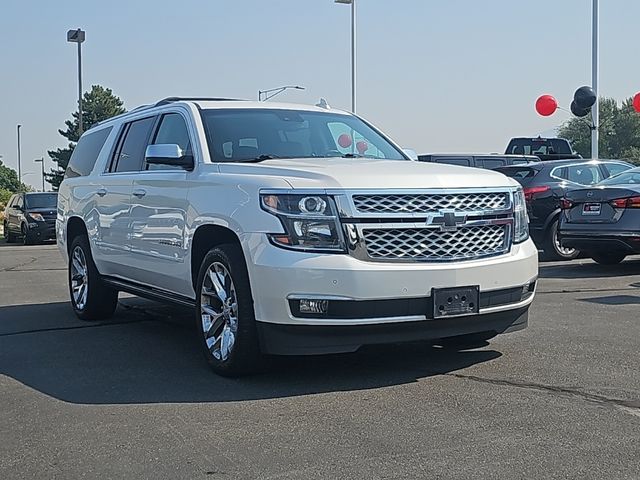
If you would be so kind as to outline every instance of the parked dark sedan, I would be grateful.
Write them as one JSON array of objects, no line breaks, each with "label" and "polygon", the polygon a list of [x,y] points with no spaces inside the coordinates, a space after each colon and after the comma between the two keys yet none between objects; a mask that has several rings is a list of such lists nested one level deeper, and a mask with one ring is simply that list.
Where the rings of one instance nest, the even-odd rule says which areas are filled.
[{"label": "parked dark sedan", "polygon": [[495,169],[506,166],[524,164],[532,162],[539,162],[540,160],[537,156],[527,155],[511,155],[489,154],[454,154],[448,153],[446,154],[426,154],[418,156],[418,160],[424,162],[441,163],[462,166],[490,169]]},{"label": "parked dark sedan", "polygon": [[3,224],[5,237],[8,243],[14,242],[20,239],[26,244],[56,239],[55,226],[57,211],[57,193],[18,193],[11,197],[4,211],[5,218]]},{"label": "parked dark sedan", "polygon": [[575,190],[568,192],[562,202],[562,211],[560,229],[560,240],[565,247],[579,249],[599,263],[608,265],[620,263],[627,255],[640,253],[640,168],[635,168],[614,177],[603,181],[593,188]]},{"label": "parked dark sedan", "polygon": [[558,237],[558,228],[561,209],[560,202],[567,192],[574,189],[594,185],[605,179],[623,172],[634,166],[623,161],[613,160],[603,160],[597,161],[574,159],[562,160],[541,162],[524,165],[499,168],[496,170],[516,180],[523,186],[530,222],[530,234],[539,249],[543,250],[543,257],[548,260],[559,260],[576,258],[579,254],[578,249],[570,246],[561,244]]}]

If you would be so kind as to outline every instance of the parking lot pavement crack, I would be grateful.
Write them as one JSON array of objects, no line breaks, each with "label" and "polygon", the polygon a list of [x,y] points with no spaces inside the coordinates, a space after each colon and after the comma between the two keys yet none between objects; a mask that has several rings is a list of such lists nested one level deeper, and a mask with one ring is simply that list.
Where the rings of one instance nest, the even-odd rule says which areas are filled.
[{"label": "parking lot pavement crack", "polygon": [[625,413],[635,416],[640,417],[640,400],[628,401],[596,394],[584,392],[576,388],[565,387],[529,382],[524,382],[512,380],[489,378],[453,373],[445,374],[445,375],[461,379],[496,385],[513,387],[543,392],[577,398],[593,403],[612,407]]},{"label": "parking lot pavement crack", "polygon": [[18,269],[34,263],[37,261],[37,257],[31,257],[29,260],[22,263],[1,269],[0,272],[18,271]]},{"label": "parking lot pavement crack", "polygon": [[75,330],[92,328],[107,327],[112,326],[133,324],[152,321],[155,320],[148,318],[143,319],[114,322],[96,323],[84,325],[78,325],[62,327],[54,327],[38,329],[25,330],[13,332],[0,333],[0,338],[28,334],[50,332],[56,331]]}]

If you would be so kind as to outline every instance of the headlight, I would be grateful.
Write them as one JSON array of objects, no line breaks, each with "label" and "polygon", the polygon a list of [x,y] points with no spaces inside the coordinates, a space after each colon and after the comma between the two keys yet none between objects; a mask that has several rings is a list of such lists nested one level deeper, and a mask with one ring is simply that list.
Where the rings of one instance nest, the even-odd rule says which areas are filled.
[{"label": "headlight", "polygon": [[44,221],[44,220],[43,216],[39,213],[28,213],[28,216],[32,219],[39,222]]},{"label": "headlight", "polygon": [[269,235],[270,240],[278,246],[291,249],[309,251],[346,252],[335,205],[332,198],[326,195],[306,194],[261,194],[261,205],[264,210],[276,216],[281,220],[285,233]]},{"label": "headlight", "polygon": [[514,243],[519,243],[523,242],[529,238],[529,221],[524,194],[522,188],[520,188],[514,192],[513,196],[514,202]]}]

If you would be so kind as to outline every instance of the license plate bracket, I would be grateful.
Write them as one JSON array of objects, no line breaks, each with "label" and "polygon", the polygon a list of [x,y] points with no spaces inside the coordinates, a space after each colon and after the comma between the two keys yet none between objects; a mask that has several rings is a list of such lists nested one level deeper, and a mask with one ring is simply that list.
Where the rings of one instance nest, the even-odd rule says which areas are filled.
[{"label": "license plate bracket", "polygon": [[433,301],[433,318],[443,318],[455,316],[479,314],[479,285],[471,286],[448,288],[433,288],[431,297]]},{"label": "license plate bracket", "polygon": [[582,215],[600,215],[601,211],[601,203],[585,203],[583,206]]}]

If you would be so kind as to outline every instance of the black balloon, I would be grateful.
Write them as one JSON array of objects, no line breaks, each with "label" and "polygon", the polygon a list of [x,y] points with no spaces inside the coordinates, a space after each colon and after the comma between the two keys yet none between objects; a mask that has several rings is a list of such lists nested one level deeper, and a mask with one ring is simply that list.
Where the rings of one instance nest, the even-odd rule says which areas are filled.
[{"label": "black balloon", "polygon": [[572,113],[577,117],[584,117],[589,114],[590,110],[590,108],[580,108],[577,104],[575,100],[571,103],[571,104],[570,108]]},{"label": "black balloon", "polygon": [[576,105],[579,109],[589,109],[595,104],[596,100],[596,94],[592,88],[588,86],[584,86],[577,89],[574,95],[574,101]]}]

